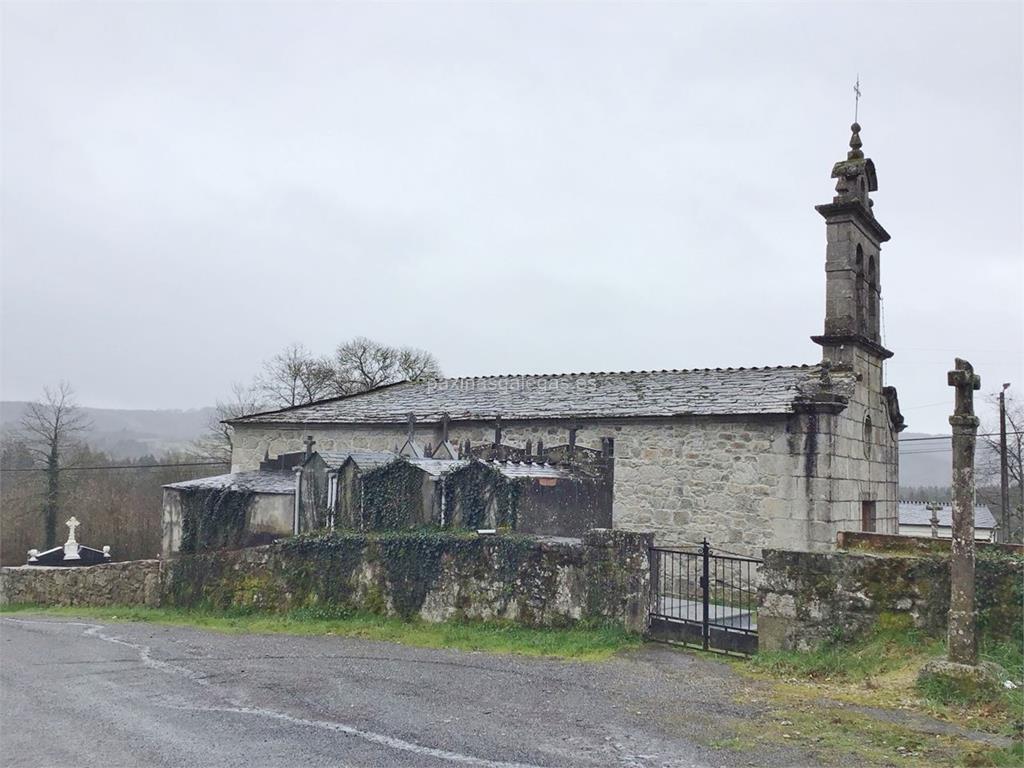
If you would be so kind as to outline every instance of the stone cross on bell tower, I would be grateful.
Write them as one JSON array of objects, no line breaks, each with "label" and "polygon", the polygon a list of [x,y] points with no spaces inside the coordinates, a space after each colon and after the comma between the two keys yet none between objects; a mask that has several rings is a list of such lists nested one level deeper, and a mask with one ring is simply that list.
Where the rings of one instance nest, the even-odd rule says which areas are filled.
[{"label": "stone cross on bell tower", "polygon": [[832,202],[816,206],[816,210],[825,218],[827,234],[826,261],[826,312],[824,334],[811,338],[823,347],[823,357],[834,365],[853,367],[855,346],[880,362],[893,354],[882,346],[881,323],[880,248],[891,238],[875,217],[870,193],[878,189],[874,163],[863,155],[860,124],[852,124],[847,158],[834,164],[830,177],[837,180]]}]

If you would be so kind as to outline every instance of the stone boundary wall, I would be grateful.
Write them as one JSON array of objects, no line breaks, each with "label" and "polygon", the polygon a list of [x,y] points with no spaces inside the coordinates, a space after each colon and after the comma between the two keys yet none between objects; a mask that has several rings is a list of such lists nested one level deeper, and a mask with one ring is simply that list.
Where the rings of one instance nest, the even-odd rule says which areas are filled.
[{"label": "stone boundary wall", "polygon": [[646,628],[650,595],[649,549],[654,536],[607,529],[593,529],[581,539],[536,538],[512,535],[487,537],[443,532],[402,532],[371,534],[337,533],[296,537],[249,549],[179,556],[167,563],[163,589],[163,605],[284,611],[299,608],[335,610],[354,609],[437,622],[453,619],[504,619],[531,626],[561,626],[588,619],[611,620],[636,633]]},{"label": "stone boundary wall", "polygon": [[102,607],[116,605],[158,606],[160,602],[161,560],[138,560],[84,567],[54,567],[24,566],[0,568],[0,606],[27,603],[51,606],[89,606]]},{"label": "stone boundary wall", "polygon": [[[864,550],[884,552],[915,553],[950,553],[952,539],[926,536],[914,536],[887,534],[857,531],[840,531],[837,535],[837,545],[840,550]],[[1024,545],[975,541],[977,551],[988,550],[1024,555]]]},{"label": "stone boundary wall", "polygon": [[[948,555],[932,552],[851,552],[817,553],[765,549],[760,575],[758,622],[759,646],[762,651],[785,650],[807,651],[829,642],[850,642],[866,636],[883,620],[895,618],[912,625],[932,637],[945,636],[950,590]],[[1018,638],[1024,617],[1024,557],[992,549],[980,550],[976,562],[976,583],[980,632],[996,638]]]}]

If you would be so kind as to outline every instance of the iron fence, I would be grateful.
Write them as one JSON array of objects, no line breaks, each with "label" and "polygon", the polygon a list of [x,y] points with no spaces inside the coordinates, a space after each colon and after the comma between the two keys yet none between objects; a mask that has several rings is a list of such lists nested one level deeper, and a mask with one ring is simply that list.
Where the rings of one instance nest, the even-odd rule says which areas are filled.
[{"label": "iron fence", "polygon": [[655,638],[700,645],[704,649],[746,654],[754,653],[757,648],[757,572],[762,560],[735,555],[715,555],[710,544],[705,539],[701,547],[690,549],[651,548],[650,555],[652,572],[651,585],[652,591],[650,633]]}]

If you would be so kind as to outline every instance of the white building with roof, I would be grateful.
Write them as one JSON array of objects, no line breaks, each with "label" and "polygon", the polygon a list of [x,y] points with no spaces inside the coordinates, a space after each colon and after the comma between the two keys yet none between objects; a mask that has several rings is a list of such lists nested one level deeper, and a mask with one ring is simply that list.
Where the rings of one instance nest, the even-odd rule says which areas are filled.
[{"label": "white building with roof", "polygon": [[[901,500],[898,505],[899,515],[899,531],[900,535],[932,537],[952,539],[952,506],[948,503],[934,503],[905,501]],[[975,518],[974,528],[976,541],[995,541],[997,523],[989,507],[984,505],[976,505],[974,510]]]}]

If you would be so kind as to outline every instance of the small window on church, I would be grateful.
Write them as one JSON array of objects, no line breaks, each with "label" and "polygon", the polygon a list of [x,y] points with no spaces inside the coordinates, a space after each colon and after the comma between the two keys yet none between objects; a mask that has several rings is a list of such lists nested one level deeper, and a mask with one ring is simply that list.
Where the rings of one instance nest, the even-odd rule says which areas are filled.
[{"label": "small window on church", "polygon": [[872,419],[869,414],[864,418],[863,429],[863,433],[862,437],[863,447],[865,457],[869,459],[872,457],[873,441]]},{"label": "small window on church", "polygon": [[872,500],[870,501],[862,501],[862,530],[868,532],[875,532],[877,523],[876,512],[876,502]]}]

